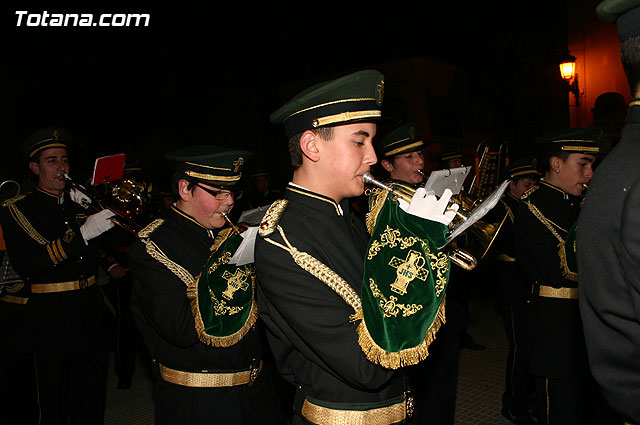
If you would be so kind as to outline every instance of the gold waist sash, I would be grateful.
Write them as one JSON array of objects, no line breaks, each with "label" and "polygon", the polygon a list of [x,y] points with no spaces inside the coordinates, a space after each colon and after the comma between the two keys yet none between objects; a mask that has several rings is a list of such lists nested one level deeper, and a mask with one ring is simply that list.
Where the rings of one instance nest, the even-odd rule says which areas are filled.
[{"label": "gold waist sash", "polygon": [[252,384],[256,379],[262,368],[262,360],[257,367],[251,367],[244,371],[224,373],[191,372],[172,369],[161,364],[158,364],[160,373],[163,380],[178,385],[190,387],[198,387],[202,388],[209,387],[228,387],[241,385]]},{"label": "gold waist sash", "polygon": [[335,424],[354,425],[386,425],[398,423],[404,421],[407,416],[407,408],[405,400],[386,407],[377,408],[366,410],[356,410],[334,409],[317,405],[305,399],[302,408],[302,415],[308,420],[318,425],[331,425]]},{"label": "gold waist sash", "polygon": [[15,304],[25,304],[29,301],[27,297],[21,297],[10,295],[5,295],[1,297],[0,298],[1,301],[7,302]]},{"label": "gold waist sash", "polygon": [[578,299],[578,288],[572,288],[568,287],[556,288],[548,286],[541,285],[539,288],[539,296],[549,298],[572,299]]},{"label": "gold waist sash", "polygon": [[84,289],[91,286],[95,283],[95,276],[90,276],[89,278],[72,281],[52,283],[45,283],[31,284],[31,293],[51,293],[69,291]]}]

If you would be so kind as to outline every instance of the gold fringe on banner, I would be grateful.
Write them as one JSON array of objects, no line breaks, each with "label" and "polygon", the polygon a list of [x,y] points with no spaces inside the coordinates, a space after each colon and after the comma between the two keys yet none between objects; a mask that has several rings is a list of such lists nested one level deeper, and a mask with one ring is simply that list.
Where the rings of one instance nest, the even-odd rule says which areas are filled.
[{"label": "gold fringe on banner", "polygon": [[380,347],[372,338],[364,321],[362,309],[350,317],[352,322],[359,320],[361,321],[357,328],[358,338],[358,342],[363,352],[368,360],[389,369],[397,369],[401,367],[414,365],[424,360],[428,357],[429,353],[428,347],[435,340],[437,332],[444,323],[446,323],[445,311],[446,297],[439,307],[434,320],[430,327],[427,331],[423,340],[419,345],[397,352],[389,352]]}]

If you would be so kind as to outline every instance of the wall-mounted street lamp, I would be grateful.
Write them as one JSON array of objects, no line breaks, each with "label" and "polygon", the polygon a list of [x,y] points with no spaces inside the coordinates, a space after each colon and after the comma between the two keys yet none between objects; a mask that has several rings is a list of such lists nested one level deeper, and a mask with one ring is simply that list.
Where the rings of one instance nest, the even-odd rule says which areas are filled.
[{"label": "wall-mounted street lamp", "polygon": [[580,92],[578,84],[578,76],[575,70],[575,64],[576,58],[567,52],[565,57],[559,65],[562,78],[566,81],[569,91],[574,94],[575,98],[575,102],[576,106],[580,104]]}]

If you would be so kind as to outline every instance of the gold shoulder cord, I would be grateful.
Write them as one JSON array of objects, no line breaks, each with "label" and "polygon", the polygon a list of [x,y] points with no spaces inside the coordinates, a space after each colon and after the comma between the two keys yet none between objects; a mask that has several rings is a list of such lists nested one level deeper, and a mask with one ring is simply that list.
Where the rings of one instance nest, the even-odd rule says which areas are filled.
[{"label": "gold shoulder cord", "polygon": [[149,237],[158,227],[164,223],[164,219],[156,219],[137,234],[145,244],[147,253],[153,258],[158,261],[166,267],[184,283],[187,287],[193,282],[194,278],[186,269],[169,259],[164,253]]},{"label": "gold shoulder cord", "polygon": [[35,229],[24,215],[17,207],[14,202],[6,204],[12,216],[22,229],[33,239],[40,245],[45,245],[49,243],[47,239],[40,235]]},{"label": "gold shoulder cord", "polygon": [[359,296],[351,286],[342,278],[330,268],[306,252],[301,252],[291,245],[284,233],[282,228],[279,224],[277,228],[286,245],[281,244],[267,238],[263,239],[275,246],[279,247],[290,253],[296,263],[302,268],[317,278],[328,286],[335,292],[348,304],[357,312],[361,309],[361,300]]},{"label": "gold shoulder cord", "polygon": [[560,264],[563,276],[569,280],[576,282],[578,281],[578,274],[569,269],[567,261],[565,245],[565,239],[563,239],[555,229],[554,226],[567,233],[569,232],[548,219],[540,212],[538,208],[529,201],[526,202],[529,209],[536,218],[546,226],[553,235],[559,242],[558,245],[558,254],[560,258]]}]

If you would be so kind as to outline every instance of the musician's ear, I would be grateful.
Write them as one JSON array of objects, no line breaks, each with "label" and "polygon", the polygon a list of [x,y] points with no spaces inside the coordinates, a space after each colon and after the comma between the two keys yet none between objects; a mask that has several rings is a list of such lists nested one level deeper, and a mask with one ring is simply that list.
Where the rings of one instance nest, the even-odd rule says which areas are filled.
[{"label": "musician's ear", "polygon": [[317,162],[319,159],[319,150],[317,144],[317,137],[312,131],[308,130],[301,135],[300,140],[300,147],[303,155],[313,162]]},{"label": "musician's ear", "polygon": [[178,195],[180,199],[184,201],[188,201],[192,196],[192,190],[189,189],[189,183],[190,182],[185,179],[180,179],[178,182]]},{"label": "musician's ear", "polygon": [[386,159],[382,159],[380,162],[380,163],[384,169],[388,172],[394,171],[393,170],[394,168],[392,163],[388,160]]},{"label": "musician's ear", "polygon": [[29,167],[34,174],[39,175],[39,167],[38,163],[32,161],[28,163]]}]

